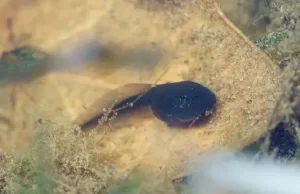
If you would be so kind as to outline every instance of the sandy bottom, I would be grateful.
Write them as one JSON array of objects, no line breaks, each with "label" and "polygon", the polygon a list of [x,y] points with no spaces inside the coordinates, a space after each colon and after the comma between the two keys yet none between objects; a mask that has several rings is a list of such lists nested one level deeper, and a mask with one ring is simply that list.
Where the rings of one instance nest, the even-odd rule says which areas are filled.
[{"label": "sandy bottom", "polygon": [[[101,1],[97,0],[91,1],[72,0],[67,1],[53,0],[37,0],[19,4],[18,0],[0,2],[1,19],[0,24],[0,51],[9,49],[16,45],[31,44],[53,54],[61,54],[79,40],[91,40],[108,45],[114,45],[114,50],[121,50],[112,64],[97,60],[89,69],[83,64],[76,73],[64,72],[51,72],[28,83],[16,84],[6,84],[1,87],[0,97],[3,104],[0,111],[1,132],[2,136],[0,143],[1,148],[8,150],[12,147],[24,147],[31,134],[33,124],[39,119],[47,119],[62,124],[71,123],[80,115],[95,111],[103,111],[98,107],[92,107],[93,103],[102,98],[105,93],[117,88],[120,92],[120,96],[127,92],[122,89],[125,83],[162,83],[186,80],[190,80],[201,83],[215,92],[218,98],[216,113],[208,124],[188,130],[176,130],[168,127],[148,112],[129,115],[128,119],[112,123],[113,128],[104,135],[102,130],[95,137],[99,142],[99,148],[104,152],[96,157],[100,160],[108,160],[121,172],[127,172],[135,168],[145,166],[156,173],[171,177],[182,173],[184,167],[198,158],[203,153],[209,150],[222,148],[239,149],[258,138],[266,129],[278,96],[279,85],[278,70],[268,57],[251,44],[249,40],[229,22],[224,17],[213,0],[209,0],[183,5],[166,4],[161,1],[121,0]],[[130,55],[123,50],[139,50],[145,48],[162,54],[158,59],[145,66],[145,60],[123,63]],[[9,31],[7,24],[8,18],[13,18],[13,29],[15,38],[8,39]]]}]

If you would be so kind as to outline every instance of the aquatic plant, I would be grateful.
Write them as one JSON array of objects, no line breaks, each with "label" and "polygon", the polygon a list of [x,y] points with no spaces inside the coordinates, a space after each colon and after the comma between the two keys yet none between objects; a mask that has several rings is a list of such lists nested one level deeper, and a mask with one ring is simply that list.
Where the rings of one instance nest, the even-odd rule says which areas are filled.
[{"label": "aquatic plant", "polygon": [[263,49],[273,48],[279,44],[281,42],[289,37],[288,32],[285,30],[277,30],[279,31],[274,31],[270,33],[265,36],[254,41],[255,45],[260,48]]},{"label": "aquatic plant", "polygon": [[110,179],[114,178],[113,170],[109,164],[105,164],[94,161],[92,156],[94,152],[99,152],[94,145],[91,136],[84,136],[82,132],[75,127],[66,127],[60,126],[46,121],[41,124],[37,124],[37,128],[35,129],[32,143],[21,152],[12,154],[8,153],[1,153],[0,160],[2,167],[0,171],[0,193],[76,193],[100,193],[104,191]]}]

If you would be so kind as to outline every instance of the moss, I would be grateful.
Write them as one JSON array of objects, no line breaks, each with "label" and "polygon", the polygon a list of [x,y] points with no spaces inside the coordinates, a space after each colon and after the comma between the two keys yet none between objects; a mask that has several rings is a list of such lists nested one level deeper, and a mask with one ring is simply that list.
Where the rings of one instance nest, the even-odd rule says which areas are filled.
[{"label": "moss", "polygon": [[261,49],[267,49],[276,47],[276,46],[284,40],[288,38],[289,36],[286,30],[277,30],[279,31],[274,31],[270,33],[265,36],[254,41],[255,45]]}]

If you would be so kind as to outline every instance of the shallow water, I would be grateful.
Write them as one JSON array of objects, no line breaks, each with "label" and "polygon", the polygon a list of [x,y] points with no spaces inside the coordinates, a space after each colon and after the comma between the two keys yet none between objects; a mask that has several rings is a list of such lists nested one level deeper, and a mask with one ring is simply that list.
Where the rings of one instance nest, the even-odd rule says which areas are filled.
[{"label": "shallow water", "polygon": [[[123,4],[100,1],[85,4],[78,0],[73,0],[74,6],[71,10],[68,3],[56,0],[51,2],[41,0],[27,6],[36,11],[32,11],[26,6],[14,7],[15,3],[4,5],[0,9],[6,13],[10,11],[15,20],[10,26],[5,25],[6,17],[0,25],[4,30],[0,33],[1,51],[15,55],[9,57],[5,54],[0,62],[0,77],[5,79],[1,84],[0,98],[3,104],[0,110],[0,149],[11,151],[13,147],[24,148],[30,139],[32,130],[40,120],[46,120],[63,125],[68,125],[87,110],[99,112],[99,107],[90,107],[101,97],[115,89],[129,83],[153,83],[163,75],[166,82],[192,78],[202,82],[220,94],[219,105],[221,111],[233,113],[214,118],[224,121],[222,125],[212,125],[213,119],[206,127],[207,131],[188,131],[170,130],[147,114],[141,113],[136,114],[140,119],[131,118],[116,125],[126,132],[120,134],[118,130],[111,131],[111,139],[98,136],[99,148],[109,153],[98,157],[99,161],[107,160],[111,163],[116,162],[121,170],[128,171],[128,169],[139,167],[140,161],[153,166],[156,171],[166,172],[166,177],[171,178],[174,174],[173,169],[168,172],[168,168],[172,166],[176,172],[182,170],[176,163],[184,157],[188,158],[199,150],[204,151],[212,147],[232,144],[233,149],[238,149],[256,138],[261,132],[259,127],[252,133],[247,130],[254,128],[260,121],[256,115],[265,115],[269,107],[256,110],[254,105],[261,106],[275,101],[272,95],[267,99],[262,94],[266,91],[254,88],[263,85],[273,94],[277,83],[271,79],[275,70],[268,68],[269,60],[259,53],[254,58],[245,55],[252,52],[251,47],[244,47],[238,51],[235,46],[244,39],[218,29],[217,23],[213,28],[201,21],[193,21],[186,26],[183,24],[189,20],[172,17],[176,9],[166,11],[166,15],[161,16],[154,11],[146,14],[136,8],[140,18],[127,11],[134,9],[130,6],[122,8]],[[257,1],[219,0],[222,9],[231,21],[245,34],[253,40],[266,34],[269,23],[265,20],[259,19],[261,15],[266,15],[268,8]],[[38,48],[46,57],[42,57],[33,52],[25,53],[11,52],[16,44],[20,47],[28,44]],[[31,38],[17,41],[7,37],[18,37],[28,31],[34,32]],[[53,22],[50,18],[54,17],[49,6],[70,9],[63,12],[58,12]],[[154,8],[159,9],[162,1],[150,1],[149,11]],[[116,92],[112,98],[102,100],[107,103],[120,96],[126,95],[126,90],[125,94]],[[238,63],[254,66],[261,75],[250,68],[241,68]],[[170,31],[164,31],[166,25],[161,18],[167,19]],[[173,70],[165,74],[166,64],[170,64]],[[258,77],[253,82],[248,78],[248,74]],[[131,30],[132,34],[121,31],[122,27]],[[225,126],[234,132],[227,130],[214,131]],[[246,95],[246,86],[250,87],[251,95]],[[261,66],[256,66],[255,60],[262,60]],[[240,115],[244,121],[233,122]],[[143,27],[129,27],[130,24],[138,24]],[[225,45],[230,45],[230,49],[221,49]],[[142,19],[153,18],[153,23]],[[30,66],[30,70],[23,70],[25,65]],[[234,39],[226,39],[226,33]],[[245,126],[245,128],[239,130],[237,126]],[[265,126],[265,120],[258,125]],[[241,110],[237,115],[233,110]],[[242,105],[233,103],[238,100]],[[195,34],[187,35],[191,30]],[[212,54],[214,49],[220,52]],[[117,18],[120,14],[125,18]],[[194,66],[201,62],[198,68]],[[197,27],[191,29],[189,25]],[[259,97],[264,100],[258,102]],[[244,141],[239,140],[246,136]],[[112,21],[118,21],[116,25]],[[227,42],[236,43],[232,45]],[[232,53],[236,48],[237,52]]]}]

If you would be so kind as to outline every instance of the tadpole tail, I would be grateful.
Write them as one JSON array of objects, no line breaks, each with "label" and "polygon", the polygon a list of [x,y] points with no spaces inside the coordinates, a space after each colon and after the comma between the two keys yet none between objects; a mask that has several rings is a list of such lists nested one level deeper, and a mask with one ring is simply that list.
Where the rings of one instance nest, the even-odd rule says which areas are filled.
[{"label": "tadpole tail", "polygon": [[138,94],[130,97],[126,99],[115,105],[112,109],[113,111],[109,113],[105,114],[106,113],[101,113],[95,117],[81,125],[81,128],[85,131],[86,129],[90,129],[98,125],[99,121],[99,120],[103,119],[105,123],[106,121],[107,123],[107,119],[111,119],[114,115],[116,112],[118,116],[132,110],[143,107],[151,105],[151,101],[153,93],[154,88],[153,88],[148,91],[147,92]]},{"label": "tadpole tail", "polygon": [[153,88],[148,91],[147,92],[138,94],[130,97],[122,101],[115,106],[114,106],[113,110],[117,111],[119,115],[125,112],[136,108],[140,108],[142,107],[151,105],[152,94],[153,92]]}]

